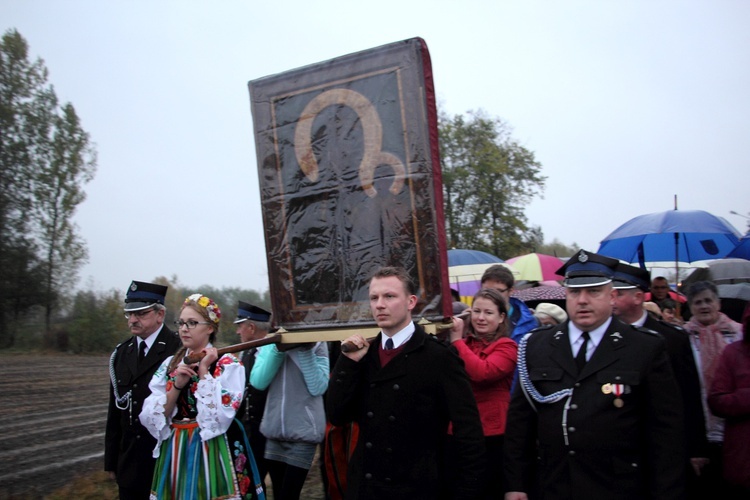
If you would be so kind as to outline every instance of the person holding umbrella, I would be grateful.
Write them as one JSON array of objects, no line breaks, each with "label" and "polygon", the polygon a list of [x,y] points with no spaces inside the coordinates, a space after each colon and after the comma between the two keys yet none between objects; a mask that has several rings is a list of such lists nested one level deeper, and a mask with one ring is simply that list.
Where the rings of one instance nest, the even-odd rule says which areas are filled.
[{"label": "person holding umbrella", "polygon": [[613,309],[615,316],[623,322],[657,332],[664,338],[668,356],[682,395],[682,414],[685,419],[686,442],[689,460],[687,475],[694,480],[701,475],[701,470],[708,461],[708,454],[705,425],[700,393],[700,384],[694,358],[688,337],[684,331],[666,322],[657,320],[644,310],[644,296],[649,288],[650,273],[644,269],[620,263],[615,270],[613,286],[617,293]]}]

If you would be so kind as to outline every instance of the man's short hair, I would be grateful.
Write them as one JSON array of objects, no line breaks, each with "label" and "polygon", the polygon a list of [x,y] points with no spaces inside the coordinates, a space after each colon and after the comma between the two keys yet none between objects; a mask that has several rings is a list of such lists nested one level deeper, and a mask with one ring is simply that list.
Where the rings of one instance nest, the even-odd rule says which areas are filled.
[{"label": "man's short hair", "polygon": [[675,310],[677,306],[676,301],[670,298],[666,298],[658,303],[658,304],[662,310],[668,309]]},{"label": "man's short hair", "polygon": [[370,283],[373,279],[377,279],[389,277],[396,277],[401,281],[408,295],[416,295],[417,291],[416,286],[410,275],[406,271],[406,270],[400,267],[390,266],[386,266],[380,268],[374,272],[369,281]]},{"label": "man's short hair", "polygon": [[661,276],[658,276],[651,279],[652,283],[656,282],[657,281],[664,281],[668,283],[668,281],[665,277]]},{"label": "man's short hair", "polygon": [[716,286],[713,282],[707,281],[699,281],[690,285],[690,286],[686,292],[687,299],[689,304],[691,304],[696,296],[701,293],[707,290],[712,292],[715,297],[718,298],[718,290]]},{"label": "man's short hair", "polygon": [[514,277],[511,271],[505,266],[499,264],[495,264],[486,269],[481,279],[481,283],[483,284],[487,281],[494,281],[502,283],[508,288],[512,288],[514,285]]}]

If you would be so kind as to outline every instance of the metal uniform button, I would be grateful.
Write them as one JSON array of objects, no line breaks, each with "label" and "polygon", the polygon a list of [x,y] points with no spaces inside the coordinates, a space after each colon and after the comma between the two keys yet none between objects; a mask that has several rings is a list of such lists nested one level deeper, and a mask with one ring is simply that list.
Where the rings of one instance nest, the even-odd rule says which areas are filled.
[{"label": "metal uniform button", "polygon": [[578,382],[577,381],[574,385],[574,387],[580,387],[580,383]]},{"label": "metal uniform button", "polygon": [[374,415],[372,411],[368,411],[370,412],[366,412],[368,413],[366,414],[368,418],[372,418]]},{"label": "metal uniform button", "polygon": [[387,447],[385,451],[388,453],[392,453],[392,448],[389,447],[388,449]]},{"label": "metal uniform button", "polygon": [[395,416],[392,415],[388,417],[388,419],[390,422],[394,422],[396,420]]},{"label": "metal uniform button", "polygon": [[615,380],[619,381],[620,379],[621,381],[621,376],[617,375],[619,376],[615,376]]},{"label": "metal uniform button", "polygon": [[366,448],[371,449],[373,446],[371,442],[368,442],[365,444]]},{"label": "metal uniform button", "polygon": [[394,390],[399,390],[400,388],[401,387],[397,384],[396,383],[393,387]]},{"label": "metal uniform button", "polygon": [[372,479],[372,474],[370,473],[366,473],[365,475],[365,479],[369,479],[368,480]]},{"label": "metal uniform button", "polygon": [[385,482],[389,483],[390,481],[391,483],[391,478],[387,477],[385,478]]},{"label": "metal uniform button", "polygon": [[137,382],[136,384],[133,384],[133,388],[137,388],[138,386]]},{"label": "metal uniform button", "polygon": [[576,428],[572,426],[568,428],[569,432],[575,432],[576,430]]},{"label": "metal uniform button", "polygon": [[569,456],[575,456],[575,452],[574,450],[570,450],[569,452]]},{"label": "metal uniform button", "polygon": [[570,409],[572,410],[576,410],[578,409],[578,405],[576,404],[571,404]]}]

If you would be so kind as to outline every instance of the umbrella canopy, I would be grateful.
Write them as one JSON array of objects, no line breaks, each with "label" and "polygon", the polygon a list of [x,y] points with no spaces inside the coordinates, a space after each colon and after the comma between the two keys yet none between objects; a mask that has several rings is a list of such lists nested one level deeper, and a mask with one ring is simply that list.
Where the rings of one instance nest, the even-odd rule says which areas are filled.
[{"label": "umbrella canopy", "polygon": [[566,289],[558,284],[551,286],[541,285],[539,286],[512,291],[511,296],[523,301],[528,307],[533,309],[539,304],[545,302],[557,305],[564,309],[566,308],[565,291]]},{"label": "umbrella canopy", "polygon": [[679,262],[692,263],[722,258],[734,249],[739,242],[740,234],[732,225],[722,218],[701,210],[671,210],[664,212],[642,215],[634,218],[622,225],[602,240],[598,253],[632,263],[648,264],[648,267],[665,267],[671,264],[677,268]]},{"label": "umbrella canopy", "polygon": [[561,286],[539,286],[537,287],[527,288],[520,290],[513,290],[510,295],[525,302],[538,301],[565,300],[566,288]]},{"label": "umbrella canopy", "polygon": [[721,284],[717,286],[719,297],[723,299],[739,299],[745,301],[750,301],[750,283],[746,282],[741,283],[727,284]]},{"label": "umbrella canopy", "polygon": [[[501,264],[505,265],[503,260],[491,254],[481,251],[461,249],[448,250],[448,260],[449,266],[448,270],[450,287],[458,291],[462,301],[470,303],[472,298],[480,288],[481,284],[481,278],[485,270],[489,267],[496,264]],[[510,266],[506,265],[511,271],[515,272]]]},{"label": "umbrella canopy", "polygon": [[723,284],[750,282],[750,260],[734,258],[723,258],[708,263],[707,267],[697,269],[686,278],[683,282],[683,289],[695,282],[700,281],[711,281],[718,285]]},{"label": "umbrella canopy", "polygon": [[535,253],[531,253],[526,255],[515,257],[507,260],[506,263],[509,264],[518,272],[517,279],[521,280],[541,282],[542,281],[554,281],[563,280],[565,277],[555,273],[562,266],[563,261],[556,257],[544,254]]},{"label": "umbrella canopy", "polygon": [[498,263],[504,262],[503,260],[496,256],[486,252],[476,250],[460,249],[452,249],[447,251],[449,267],[475,264]]},{"label": "umbrella canopy", "polygon": [[732,258],[739,258],[743,259],[750,260],[750,234],[743,236],[740,241],[738,245],[726,256]]}]

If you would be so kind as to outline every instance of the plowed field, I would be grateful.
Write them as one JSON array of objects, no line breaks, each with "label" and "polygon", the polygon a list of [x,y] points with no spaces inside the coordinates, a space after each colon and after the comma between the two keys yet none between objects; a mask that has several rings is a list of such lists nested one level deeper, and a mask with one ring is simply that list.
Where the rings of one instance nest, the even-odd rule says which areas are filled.
[{"label": "plowed field", "polygon": [[[82,356],[11,354],[3,353],[0,357],[0,499],[42,498],[51,491],[69,483],[73,478],[103,470],[104,438],[109,389],[108,356]],[[314,463],[301,498],[324,499],[318,464]]]}]

